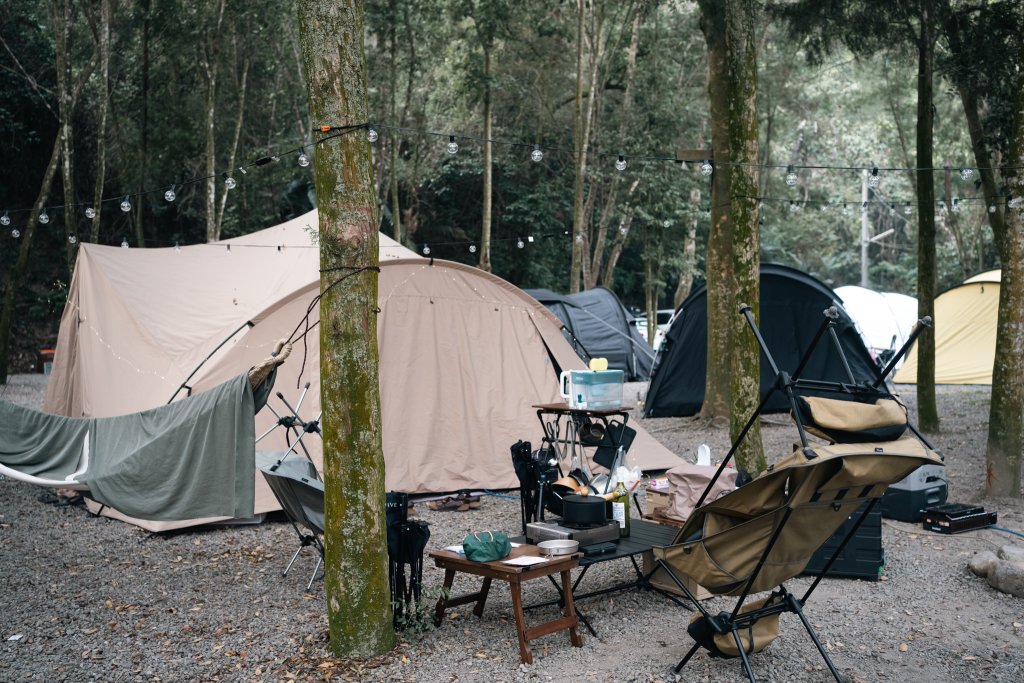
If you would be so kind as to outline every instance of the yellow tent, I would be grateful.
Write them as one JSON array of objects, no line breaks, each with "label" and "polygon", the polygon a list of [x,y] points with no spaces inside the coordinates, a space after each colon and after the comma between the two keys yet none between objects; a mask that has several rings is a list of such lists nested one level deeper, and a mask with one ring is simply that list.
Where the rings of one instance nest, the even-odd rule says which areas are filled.
[{"label": "yellow tent", "polygon": [[[970,278],[960,285],[946,291],[936,298],[934,315],[936,364],[935,379],[936,384],[991,384],[995,349],[1001,270],[992,270]],[[893,379],[898,383],[917,383],[917,344],[910,349],[906,360]]]}]

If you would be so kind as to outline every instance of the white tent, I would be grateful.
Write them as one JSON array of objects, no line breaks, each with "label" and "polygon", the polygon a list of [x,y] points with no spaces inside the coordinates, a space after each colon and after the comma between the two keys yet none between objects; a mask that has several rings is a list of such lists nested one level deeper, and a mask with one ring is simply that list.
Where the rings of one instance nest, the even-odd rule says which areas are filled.
[{"label": "white tent", "polygon": [[908,339],[917,320],[917,299],[898,293],[876,291],[857,286],[843,286],[835,289],[844,307],[856,324],[860,333],[873,357],[877,358],[880,353],[888,349],[898,350]]},{"label": "white tent", "polygon": [[[221,243],[160,250],[130,250],[82,244],[63,318],[45,408],[59,414],[100,416],[136,412],[216,385],[266,357],[276,341],[303,329],[303,317],[320,288],[318,250],[310,243],[319,221],[313,213],[277,227]],[[558,371],[584,367],[560,332],[560,323],[543,306],[506,281],[466,265],[416,258],[389,260],[387,254],[405,250],[381,238],[381,266],[378,283],[381,414],[387,488],[415,493],[440,492],[469,488],[516,488],[509,448],[519,438],[539,444],[543,433],[532,404],[558,401]],[[307,419],[319,413],[319,327],[315,327],[280,370],[276,386],[293,404],[304,382],[312,384],[301,411]],[[632,451],[644,469],[669,468],[679,459],[639,429]],[[257,480],[256,512],[277,508],[269,491]],[[257,445],[262,450],[285,450],[282,431]],[[257,435],[275,423],[275,416],[264,410],[257,418]],[[158,526],[163,529],[197,523],[189,520]],[[318,459],[319,442],[307,438]],[[315,306],[309,322],[320,320]]]}]

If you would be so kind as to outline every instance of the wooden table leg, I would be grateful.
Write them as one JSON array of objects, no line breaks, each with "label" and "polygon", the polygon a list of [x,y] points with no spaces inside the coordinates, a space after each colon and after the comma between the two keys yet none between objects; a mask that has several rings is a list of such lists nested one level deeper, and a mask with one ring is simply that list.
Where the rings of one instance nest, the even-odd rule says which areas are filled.
[{"label": "wooden table leg", "polygon": [[573,595],[572,592],[571,573],[568,569],[561,572],[561,581],[563,590],[564,608],[564,612],[565,616],[572,620],[572,625],[568,628],[571,644],[576,647],[582,647],[583,643],[583,639],[579,627],[579,623],[578,616],[575,610]]},{"label": "wooden table leg", "polygon": [[488,595],[492,580],[490,577],[484,577],[478,599],[474,608],[474,613],[477,617],[481,617],[483,612],[486,600]]},{"label": "wooden table leg", "polygon": [[532,654],[527,637],[525,621],[525,614],[523,609],[520,583],[517,579],[516,581],[510,581],[510,585],[512,601],[522,662],[528,664],[533,664],[533,659]]},{"label": "wooden table leg", "polygon": [[448,598],[450,594],[456,572],[456,570],[451,568],[446,568],[442,591],[435,608],[434,624],[438,627],[442,623]]}]

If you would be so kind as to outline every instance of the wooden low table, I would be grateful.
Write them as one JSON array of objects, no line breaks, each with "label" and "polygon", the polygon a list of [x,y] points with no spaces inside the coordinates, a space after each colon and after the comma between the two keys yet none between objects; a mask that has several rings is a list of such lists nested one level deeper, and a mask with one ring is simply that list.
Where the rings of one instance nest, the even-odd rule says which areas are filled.
[{"label": "wooden low table", "polygon": [[[470,561],[463,555],[447,550],[429,551],[429,557],[433,558],[436,566],[445,570],[444,591],[436,606],[435,624],[440,626],[447,608],[475,602],[474,615],[481,617],[492,581],[496,579],[509,582],[522,662],[531,664],[533,660],[529,642],[541,636],[568,629],[571,644],[576,647],[582,647],[583,642],[572,594],[571,570],[578,566],[580,554],[576,554],[552,558],[542,563],[529,566],[504,565],[502,560],[484,563]],[[526,628],[521,589],[522,583],[534,579],[560,574],[564,605],[562,617],[530,628]],[[453,598],[450,592],[457,572],[483,577],[483,582],[479,591]],[[536,556],[541,554],[538,548],[532,545],[522,545],[514,548],[507,559],[530,555]]]}]

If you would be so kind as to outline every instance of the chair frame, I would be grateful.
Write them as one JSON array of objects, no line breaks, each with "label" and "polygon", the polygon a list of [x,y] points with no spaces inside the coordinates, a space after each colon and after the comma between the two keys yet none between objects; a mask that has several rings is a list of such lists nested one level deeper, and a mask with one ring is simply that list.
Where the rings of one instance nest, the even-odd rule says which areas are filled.
[{"label": "chair frame", "polygon": [[[835,329],[839,316],[834,305],[824,311],[825,318],[792,375],[778,368],[755,322],[749,305],[741,304],[739,311],[745,318],[775,376],[775,382],[747,421],[695,506],[695,511],[701,507],[714,485],[775,392],[781,391],[787,396],[800,438],[803,453],[810,461],[817,457],[809,442],[796,398],[801,390],[839,394],[854,398],[894,398],[885,384],[886,379],[916,339],[932,321],[926,317],[920,320],[906,342],[878,374],[874,382],[858,384],[854,378]],[[751,626],[760,619],[785,612],[796,614],[834,677],[840,683],[844,682],[812,626],[803,613],[803,607],[880,499],[880,496],[868,497],[866,488],[859,497],[868,502],[802,597],[797,597],[780,583],[763,607],[740,613],[753,585],[772,551],[794,508],[791,501],[786,505],[782,520],[777,524],[767,545],[743,589],[732,611],[711,615],[665,560],[656,557],[654,573],[659,568],[664,568],[668,576],[689,599],[718,635],[732,635],[738,649],[743,673],[751,683],[757,683],[740,631]],[[832,342],[846,371],[849,382],[834,382],[804,379],[800,376],[818,344],[827,333]],[[698,640],[673,669],[678,673],[704,644]],[[932,448],[925,438],[908,421],[908,428],[928,449]]]},{"label": "chair frame", "polygon": [[[302,490],[319,493],[320,509],[323,510],[323,483],[316,479],[278,470],[282,463],[283,458],[273,466],[260,469],[299,538],[300,543],[281,575],[286,576],[303,549],[311,546],[318,552],[318,559],[305,590],[310,591],[324,561],[325,553],[322,525],[311,519],[307,506],[303,504]],[[305,462],[300,460],[293,462]]]}]

